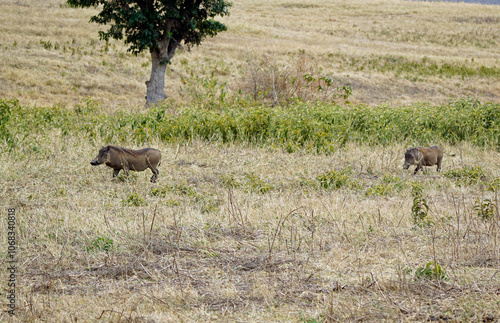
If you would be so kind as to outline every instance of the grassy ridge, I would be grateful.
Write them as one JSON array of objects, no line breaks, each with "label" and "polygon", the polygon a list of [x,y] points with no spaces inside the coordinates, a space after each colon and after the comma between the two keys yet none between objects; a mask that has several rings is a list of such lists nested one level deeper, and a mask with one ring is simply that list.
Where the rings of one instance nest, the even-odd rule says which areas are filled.
[{"label": "grassy ridge", "polygon": [[197,139],[226,142],[239,142],[260,145],[268,144],[280,146],[291,152],[300,149],[307,149],[322,153],[332,152],[349,142],[365,143],[370,145],[399,143],[403,142],[412,145],[425,145],[443,142],[453,144],[464,140],[478,146],[487,146],[500,149],[500,103],[483,103],[470,98],[464,98],[444,105],[416,105],[392,108],[386,106],[370,107],[362,105],[343,107],[338,105],[298,103],[286,108],[260,106],[244,101],[214,109],[191,106],[173,109],[163,106],[142,113],[120,112],[112,115],[101,112],[99,106],[90,100],[72,110],[59,107],[25,107],[12,100],[0,100],[1,136],[12,148],[26,143],[36,134],[45,133],[47,129],[60,129],[62,136],[75,132],[88,138],[111,143],[128,142],[145,143],[159,138],[162,142],[170,142]]}]

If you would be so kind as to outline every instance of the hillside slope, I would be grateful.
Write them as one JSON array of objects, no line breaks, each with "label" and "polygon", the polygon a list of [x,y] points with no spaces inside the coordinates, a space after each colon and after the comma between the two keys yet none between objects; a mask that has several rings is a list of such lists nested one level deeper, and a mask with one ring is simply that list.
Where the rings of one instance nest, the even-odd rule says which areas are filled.
[{"label": "hillside slope", "polygon": [[[489,5],[376,0],[362,1],[327,1],[323,0],[287,1],[242,0],[234,2],[230,17],[224,18],[229,30],[204,42],[200,47],[180,51],[175,57],[167,74],[166,91],[172,98],[185,99],[190,79],[198,80],[212,76],[230,92],[239,91],[253,95],[254,86],[273,73],[282,73],[286,81],[309,74],[317,78],[330,77],[336,86],[350,85],[353,90],[352,102],[402,104],[425,101],[436,103],[467,95],[471,95],[483,101],[500,101],[500,7]],[[88,22],[95,9],[70,9],[63,0],[40,1],[12,1],[0,0],[0,97],[19,99],[22,104],[43,105],[74,105],[87,96],[110,107],[130,107],[143,105],[150,69],[149,54],[145,53],[137,57],[130,55],[121,43],[114,41],[107,44],[98,40],[97,32],[102,27]]]}]

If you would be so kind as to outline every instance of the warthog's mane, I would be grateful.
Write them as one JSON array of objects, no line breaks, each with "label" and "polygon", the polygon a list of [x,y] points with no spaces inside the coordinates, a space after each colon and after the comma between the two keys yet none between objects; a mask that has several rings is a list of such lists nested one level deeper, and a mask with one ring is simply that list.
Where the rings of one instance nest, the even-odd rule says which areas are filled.
[{"label": "warthog's mane", "polygon": [[109,145],[110,148],[121,151],[125,152],[134,156],[134,157],[138,157],[137,154],[136,154],[131,150],[126,148],[114,146],[113,145]]}]

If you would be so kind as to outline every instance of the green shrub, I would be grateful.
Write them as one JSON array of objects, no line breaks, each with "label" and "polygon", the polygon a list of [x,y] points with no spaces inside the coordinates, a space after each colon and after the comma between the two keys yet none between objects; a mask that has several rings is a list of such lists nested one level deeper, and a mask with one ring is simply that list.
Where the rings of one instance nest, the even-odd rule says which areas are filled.
[{"label": "green shrub", "polygon": [[348,185],[352,181],[350,180],[352,173],[351,168],[350,167],[340,170],[332,170],[322,174],[320,174],[316,177],[316,181],[318,182],[320,187],[326,189],[339,189],[343,187]]},{"label": "green shrub", "polygon": [[146,201],[142,198],[136,193],[131,193],[127,198],[122,201],[122,204],[125,206],[143,206],[147,205]]},{"label": "green shrub", "polygon": [[393,189],[393,185],[391,185],[387,183],[379,183],[381,184],[377,184],[373,185],[366,190],[365,195],[368,196],[387,196]]},{"label": "green shrub", "polygon": [[227,188],[235,188],[240,186],[241,184],[235,177],[233,174],[222,174],[220,177],[220,179],[222,183],[223,186]]},{"label": "green shrub", "polygon": [[272,184],[267,183],[264,181],[257,175],[253,173],[246,173],[245,176],[247,186],[249,191],[253,191],[262,194],[268,193],[269,192],[274,188]]},{"label": "green shrub", "polygon": [[426,199],[422,197],[423,191],[423,186],[417,182],[413,182],[412,184],[413,202],[411,210],[411,214],[415,225],[416,226],[421,228],[426,226],[430,226],[434,223],[432,221],[427,219],[429,208]]},{"label": "green shrub", "polygon": [[425,279],[434,280],[434,279],[447,281],[448,279],[445,272],[440,265],[436,263],[433,260],[425,265],[425,267],[420,267],[416,270],[415,275],[416,280]]},{"label": "green shrub", "polygon": [[482,219],[483,221],[487,221],[491,220],[496,216],[498,215],[498,206],[493,202],[489,199],[485,199],[481,201],[478,197],[474,205],[474,209],[477,213],[478,217]]},{"label": "green shrub", "polygon": [[165,187],[157,188],[152,188],[149,193],[153,196],[162,197],[166,197],[167,193],[168,192],[172,192],[180,195],[184,195],[194,197],[198,195],[197,193],[192,186],[184,182],[185,183],[170,184],[163,186]]},{"label": "green shrub", "polygon": [[98,236],[93,240],[89,243],[87,244],[86,249],[88,251],[96,252],[103,251],[111,251],[113,248],[113,241],[111,238]]},{"label": "green shrub", "polygon": [[500,189],[500,177],[496,177],[492,179],[487,183],[487,186],[488,190],[495,192],[498,192]]},{"label": "green shrub", "polygon": [[182,203],[177,200],[173,199],[169,199],[164,202],[164,204],[167,206],[180,206],[181,204]]}]

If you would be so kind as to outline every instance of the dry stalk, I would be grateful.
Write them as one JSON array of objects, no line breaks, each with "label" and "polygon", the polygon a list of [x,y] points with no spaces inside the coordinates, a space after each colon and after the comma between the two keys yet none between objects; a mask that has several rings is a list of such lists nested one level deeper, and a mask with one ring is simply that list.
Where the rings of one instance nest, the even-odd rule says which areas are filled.
[{"label": "dry stalk", "polygon": [[149,235],[149,239],[151,243],[152,232],[154,224],[154,222],[156,217],[157,207],[158,206],[156,203],[155,207],[152,220],[151,223]]},{"label": "dry stalk", "polygon": [[236,200],[235,200],[233,191],[230,187],[228,190],[228,203],[227,207],[229,215],[230,224],[231,226],[231,218],[234,219],[235,223],[245,229],[246,229],[244,216],[243,215],[239,206]]},{"label": "dry stalk", "polygon": [[268,237],[268,256],[267,261],[270,262],[275,242],[277,238],[281,233],[282,228],[289,217],[296,212],[304,207],[300,207],[290,211],[287,215],[281,214],[275,229],[271,236],[271,238]]}]

